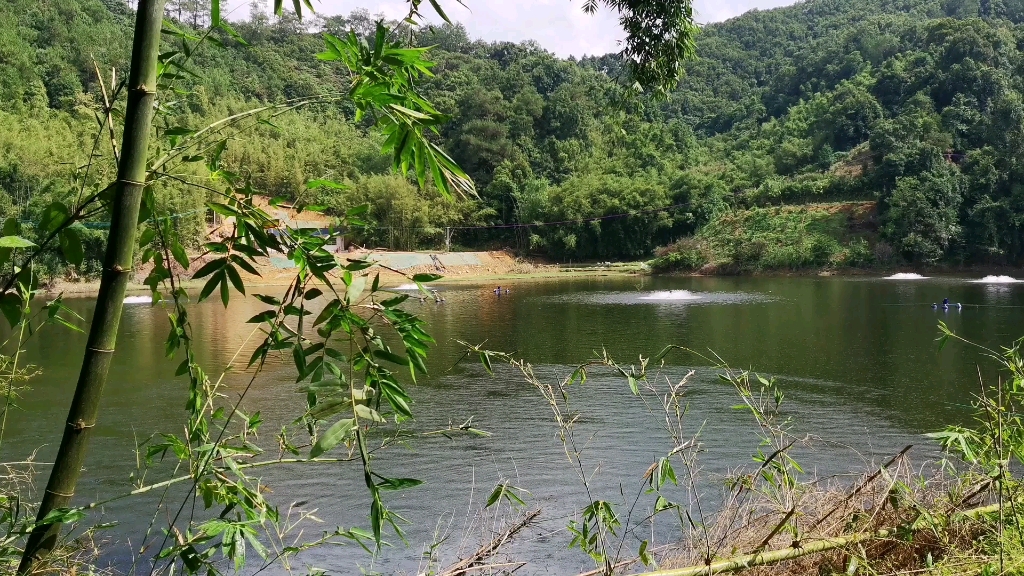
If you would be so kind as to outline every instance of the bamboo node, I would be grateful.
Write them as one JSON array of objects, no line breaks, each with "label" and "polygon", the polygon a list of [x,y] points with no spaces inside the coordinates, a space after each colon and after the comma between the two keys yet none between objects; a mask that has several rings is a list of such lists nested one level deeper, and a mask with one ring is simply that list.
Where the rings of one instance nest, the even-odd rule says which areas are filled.
[{"label": "bamboo node", "polygon": [[68,422],[67,425],[72,427],[76,432],[82,431],[88,428],[93,428],[96,424],[87,424],[82,420],[80,419],[74,423]]},{"label": "bamboo node", "polygon": [[52,494],[56,496],[68,498],[72,498],[74,495],[74,493],[69,493],[71,494],[58,492],[54,490],[46,489],[45,492]]},{"label": "bamboo node", "polygon": [[92,352],[101,353],[112,353],[115,351],[112,349],[101,349],[93,347],[88,348],[88,350]]}]

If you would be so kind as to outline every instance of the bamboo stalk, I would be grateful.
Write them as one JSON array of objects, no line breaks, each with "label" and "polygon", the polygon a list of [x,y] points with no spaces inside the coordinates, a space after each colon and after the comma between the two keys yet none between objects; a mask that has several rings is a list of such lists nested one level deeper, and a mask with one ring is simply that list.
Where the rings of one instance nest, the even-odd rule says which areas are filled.
[{"label": "bamboo stalk", "polygon": [[[744,555],[725,559],[706,565],[692,566],[675,569],[641,573],[635,576],[708,576],[739,571],[758,566],[765,566],[810,555],[827,552],[861,542],[876,539],[885,539],[896,534],[897,528],[888,528],[872,532],[859,533],[841,537],[825,538],[811,542],[803,543],[798,547],[790,547],[778,550]],[[999,511],[999,504],[992,505],[961,512],[959,516],[970,518]]]},{"label": "bamboo stalk", "polygon": [[[149,138],[155,107],[158,58],[163,18],[164,0],[138,0],[120,161],[111,212],[111,222],[97,302],[80,374],[58,451],[37,516],[38,523],[54,510],[67,507],[71,502],[81,471],[90,437],[95,426],[102,394],[115,346],[125,292],[131,271],[141,202],[145,185]],[[56,545],[61,527],[59,523],[36,526],[28,539],[19,568],[19,574],[30,574],[35,563],[47,555]]]}]

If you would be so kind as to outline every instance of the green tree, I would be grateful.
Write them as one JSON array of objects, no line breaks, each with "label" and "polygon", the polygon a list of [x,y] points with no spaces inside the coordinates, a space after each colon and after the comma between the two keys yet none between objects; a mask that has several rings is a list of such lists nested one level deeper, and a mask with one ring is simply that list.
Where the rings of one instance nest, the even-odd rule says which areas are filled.
[{"label": "green tree", "polygon": [[959,224],[959,211],[963,198],[964,179],[953,167],[943,170],[927,172],[914,177],[903,177],[898,179],[893,194],[888,198],[884,229],[884,234],[899,251],[910,261],[933,262],[943,257],[951,245],[959,239],[961,228]]}]

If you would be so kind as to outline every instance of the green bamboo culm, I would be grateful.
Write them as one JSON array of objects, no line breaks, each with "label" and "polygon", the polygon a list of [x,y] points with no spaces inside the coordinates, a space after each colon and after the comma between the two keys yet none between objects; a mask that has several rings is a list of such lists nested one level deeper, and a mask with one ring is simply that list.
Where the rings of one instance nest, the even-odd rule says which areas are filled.
[{"label": "green bamboo culm", "polygon": [[165,0],[138,0],[120,163],[111,212],[111,222],[97,302],[81,370],[59,448],[37,516],[37,525],[28,539],[19,568],[19,574],[28,574],[55,546],[61,530],[60,523],[38,524],[53,511],[70,505],[79,478],[90,437],[96,423],[101,398],[115,346],[125,293],[132,267],[139,213],[145,185],[148,147],[156,96],[158,60]]}]

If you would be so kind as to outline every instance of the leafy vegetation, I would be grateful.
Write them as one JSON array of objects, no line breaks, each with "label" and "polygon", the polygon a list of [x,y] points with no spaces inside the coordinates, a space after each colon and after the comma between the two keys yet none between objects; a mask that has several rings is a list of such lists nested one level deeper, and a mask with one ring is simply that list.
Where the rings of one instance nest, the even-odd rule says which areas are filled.
[{"label": "leafy vegetation", "polygon": [[[16,335],[5,344],[16,348],[6,380],[5,418],[20,374],[17,361],[26,336],[35,333],[30,303],[40,294],[38,268],[50,252],[80,270],[87,258],[81,228],[110,214],[100,285],[79,377],[46,488],[35,511],[21,503],[17,486],[3,485],[4,544],[0,563],[25,575],[47,570],[67,545],[62,528],[109,501],[71,507],[103,395],[137,247],[142,249],[140,263],[153,265],[146,280],[154,304],[169,300],[167,357],[184,356],[175,375],[188,378],[187,420],[182,435],[164,433],[139,443],[147,467],[170,454],[178,461],[170,479],[148,485],[144,480],[123,498],[185,482],[192,486],[176,511],[161,498],[155,519],[166,506],[168,523],[154,549],[151,572],[219,574],[218,553],[239,572],[246,566],[247,546],[266,562],[257,572],[277,563],[290,572],[289,559],[305,549],[349,539],[371,552],[380,552],[388,527],[404,540],[399,517],[389,511],[382,493],[416,487],[421,480],[385,476],[371,462],[382,447],[409,436],[401,425],[412,417],[411,398],[392,367],[407,368],[411,379],[426,372],[424,360],[432,340],[417,317],[399,307],[410,295],[384,294],[372,260],[349,259],[344,264],[327,248],[350,229],[360,229],[371,204],[350,207],[328,230],[294,227],[262,210],[250,170],[224,161],[230,142],[289,111],[316,104],[349,108],[356,122],[380,135],[379,153],[390,156],[389,170],[435,191],[444,201],[475,195],[475,184],[435,141],[446,119],[416,86],[436,64],[425,57],[428,49],[402,44],[400,31],[376,20],[370,33],[322,34],[325,46],[316,59],[338,66],[339,89],[233,112],[203,126],[188,123],[189,97],[204,89],[191,67],[210,46],[225,47],[219,34],[244,47],[250,46],[222,16],[219,0],[202,5],[204,30],[189,30],[166,18],[164,0],[137,1],[128,80],[117,83],[115,67],[107,86],[94,60],[102,103],[91,110],[97,124],[87,160],[71,169],[72,184],[32,214],[13,210],[3,222],[0,255],[3,282],[0,309]],[[198,269],[190,276],[205,282],[196,303],[216,294],[227,308],[233,291],[247,295],[241,272],[259,277],[256,262],[283,253],[298,269],[284,296],[253,295],[271,307],[248,320],[265,335],[249,358],[250,381],[234,404],[222,405],[221,377],[213,381],[196,358],[189,314],[192,297],[181,283],[195,263]],[[370,498],[370,530],[343,529],[304,541],[300,525],[311,512],[284,513],[264,497],[260,480],[246,473],[247,468],[325,461],[319,457],[344,445],[349,455],[329,462],[358,461]],[[669,7],[632,2],[608,2],[632,28],[627,44],[634,91],[676,80],[694,30],[687,0]],[[290,350],[308,409],[278,434],[278,458],[253,462],[265,451],[256,444],[261,414],[243,412],[242,403],[273,352]],[[183,213],[167,213],[168,189],[189,192],[212,212],[231,222],[227,233],[192,235],[204,252],[191,258],[185,247],[190,229],[179,224]],[[78,330],[58,298],[46,304],[46,321]],[[305,191],[348,191],[348,184],[320,177],[304,182]],[[420,0],[411,0],[403,24],[411,34],[418,25]],[[441,278],[430,273],[407,277],[425,294],[423,284]],[[501,490],[486,506],[510,499],[523,503],[512,491]],[[391,427],[380,444],[370,445],[367,435]],[[295,193],[300,209],[323,212]],[[444,432],[480,433],[468,423]],[[291,427],[309,441],[296,447]],[[109,157],[97,153],[103,141],[109,140]],[[658,34],[642,19],[654,15]],[[447,21],[440,4],[431,0],[434,11]],[[309,305],[321,310],[311,325]],[[206,514],[195,517],[199,498]],[[284,198],[274,197],[268,204],[276,208]],[[384,341],[389,332],[403,344]],[[122,5],[124,25],[132,14]]]},{"label": "leafy vegetation", "polygon": [[665,249],[651,263],[655,270],[675,270],[733,272],[820,267],[866,266],[876,262],[886,263],[889,259],[884,243],[878,243],[873,249],[866,238],[876,226],[875,204],[871,203],[832,204],[754,208],[722,213],[710,222],[693,237],[685,239]]},{"label": "leafy vegetation", "polygon": [[[721,214],[774,205],[877,201],[878,231],[864,237],[872,255],[880,242],[899,260],[910,262],[1018,263],[1024,255],[1017,184],[1024,120],[1020,2],[949,2],[941,0],[813,0],[791,7],[752,13],[702,29],[684,80],[661,101],[633,93],[619,55],[560,60],[534,43],[484,43],[458,24],[409,30],[414,45],[432,45],[433,76],[423,78],[423,95],[452,120],[438,127],[438,141],[478,184],[479,198],[466,207],[434,209],[429,190],[414,210],[376,201],[370,215],[379,225],[352,240],[395,248],[436,248],[444,245],[444,228],[453,228],[456,244],[475,248],[507,247],[560,259],[636,259],[699,232]],[[0,13],[0,55],[5,65],[0,84],[0,211],[28,221],[52,201],[68,197],[105,175],[78,173],[93,149],[89,137],[102,107],[101,77],[112,91],[110,70],[126,70],[131,12],[115,0],[76,0],[59,5],[15,0]],[[310,57],[324,50],[320,34],[374,36],[375,18],[364,12],[299,21],[294,15],[268,16],[257,5],[248,21],[231,24],[246,44],[218,29],[212,37],[226,48],[194,54],[179,76],[181,125],[197,127],[256,105],[308,98],[347,86],[348,78],[328,61]],[[353,99],[292,109],[253,129],[223,156],[227,169],[244,170],[256,188],[269,195],[329,206],[336,216],[356,201],[337,189],[304,190],[306,181],[327,178],[351,186],[363,200],[383,192],[416,203],[400,179],[380,179],[392,165]],[[204,227],[200,193],[165,181],[160,198],[181,226]],[[169,11],[184,31],[205,20],[189,15],[198,5]],[[779,265],[820,266],[829,259],[780,260]],[[95,261],[100,242],[86,243],[86,261]],[[50,274],[67,273],[56,262]]]}]

